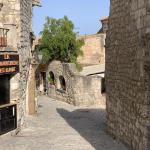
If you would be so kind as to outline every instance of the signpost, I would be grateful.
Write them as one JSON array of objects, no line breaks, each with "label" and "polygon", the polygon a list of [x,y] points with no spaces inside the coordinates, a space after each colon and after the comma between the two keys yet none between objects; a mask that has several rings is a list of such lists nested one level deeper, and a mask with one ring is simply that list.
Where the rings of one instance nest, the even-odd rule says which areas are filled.
[{"label": "signpost", "polygon": [[5,74],[14,74],[18,72],[19,72],[19,55],[15,53],[14,53],[2,52],[4,53],[0,53],[0,75]]}]

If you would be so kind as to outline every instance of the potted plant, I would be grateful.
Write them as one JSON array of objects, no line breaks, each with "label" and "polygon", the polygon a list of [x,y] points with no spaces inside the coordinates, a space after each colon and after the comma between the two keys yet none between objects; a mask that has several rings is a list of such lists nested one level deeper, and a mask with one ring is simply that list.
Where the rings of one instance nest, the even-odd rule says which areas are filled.
[{"label": "potted plant", "polygon": [[50,85],[55,85],[55,80],[53,79],[49,76],[48,75],[48,80]]}]

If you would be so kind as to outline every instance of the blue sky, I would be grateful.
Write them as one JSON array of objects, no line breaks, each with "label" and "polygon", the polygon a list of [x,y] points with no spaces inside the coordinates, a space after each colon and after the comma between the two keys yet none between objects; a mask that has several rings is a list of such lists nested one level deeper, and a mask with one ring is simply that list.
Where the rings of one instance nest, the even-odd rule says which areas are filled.
[{"label": "blue sky", "polygon": [[86,34],[93,34],[97,32],[100,28],[100,21],[99,23],[100,18],[104,17],[109,15],[109,1],[111,0],[41,0],[42,7],[38,8],[39,7],[34,7],[33,22],[33,30],[37,36],[42,29],[45,21],[45,17],[47,16],[55,18],[61,18],[65,15],[67,15],[70,20],[72,20],[75,25],[76,31],[80,31],[79,32],[81,35]]}]

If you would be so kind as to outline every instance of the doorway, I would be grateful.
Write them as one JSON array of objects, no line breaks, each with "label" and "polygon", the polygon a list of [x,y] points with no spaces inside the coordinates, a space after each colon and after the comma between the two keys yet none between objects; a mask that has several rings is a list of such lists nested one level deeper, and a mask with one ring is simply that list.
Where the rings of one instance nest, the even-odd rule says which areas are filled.
[{"label": "doorway", "polygon": [[10,102],[10,75],[0,75],[0,105],[9,104]]}]

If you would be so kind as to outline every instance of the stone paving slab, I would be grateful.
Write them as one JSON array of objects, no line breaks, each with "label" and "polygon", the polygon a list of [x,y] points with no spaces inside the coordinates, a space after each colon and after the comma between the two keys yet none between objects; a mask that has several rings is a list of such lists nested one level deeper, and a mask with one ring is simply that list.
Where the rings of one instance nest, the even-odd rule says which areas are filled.
[{"label": "stone paving slab", "polygon": [[0,138],[0,150],[128,150],[125,146],[119,143],[114,140],[110,136],[106,134],[105,129],[106,131],[105,116],[105,108],[96,106],[87,108],[83,107],[77,107],[58,101],[49,98],[45,96],[42,96],[38,98],[39,108],[37,116],[27,118],[28,123],[26,128],[22,132],[16,136],[12,137],[8,135],[2,136]]}]

